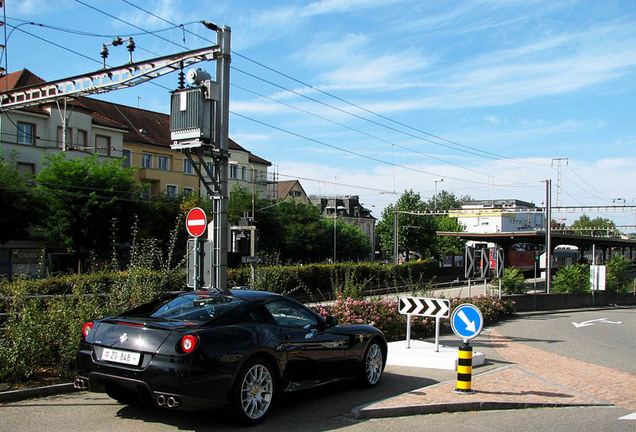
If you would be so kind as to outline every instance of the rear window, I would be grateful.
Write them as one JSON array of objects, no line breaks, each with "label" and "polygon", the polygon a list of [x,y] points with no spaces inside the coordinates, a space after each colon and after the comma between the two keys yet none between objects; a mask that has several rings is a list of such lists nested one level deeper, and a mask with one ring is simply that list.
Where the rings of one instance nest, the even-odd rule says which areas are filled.
[{"label": "rear window", "polygon": [[180,296],[159,304],[156,306],[155,310],[150,312],[149,316],[160,319],[191,321],[196,321],[203,322],[220,317],[234,310],[238,307],[247,302],[242,299],[228,296],[197,294],[192,293]]}]

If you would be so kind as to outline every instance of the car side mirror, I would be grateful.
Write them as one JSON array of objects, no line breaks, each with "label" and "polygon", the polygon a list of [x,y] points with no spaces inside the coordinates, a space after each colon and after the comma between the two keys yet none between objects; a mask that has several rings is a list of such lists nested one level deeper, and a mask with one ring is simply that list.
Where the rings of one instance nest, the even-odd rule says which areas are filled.
[{"label": "car side mirror", "polygon": [[334,327],[338,325],[338,319],[335,317],[330,315],[326,317],[326,327],[329,328]]}]

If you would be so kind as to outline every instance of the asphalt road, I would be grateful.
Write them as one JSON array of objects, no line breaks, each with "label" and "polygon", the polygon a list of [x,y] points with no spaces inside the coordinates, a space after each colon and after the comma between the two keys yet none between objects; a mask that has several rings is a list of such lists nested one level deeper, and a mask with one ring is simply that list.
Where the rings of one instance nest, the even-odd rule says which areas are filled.
[{"label": "asphalt road", "polygon": [[568,357],[634,374],[636,371],[636,308],[608,308],[588,311],[560,312],[551,314],[529,315],[500,323],[497,327],[501,334],[533,347]]},{"label": "asphalt road", "polygon": [[[136,407],[119,405],[103,394],[81,392],[72,394],[0,405],[0,432],[24,432],[45,431],[49,432],[90,431],[123,431],[130,432],[153,431],[192,431],[245,430],[239,426],[224,412],[187,413],[156,408]],[[336,430],[354,423],[346,417],[353,408],[442,381],[453,379],[454,371],[443,371],[417,368],[389,367],[379,385],[371,390],[363,389],[351,382],[340,383],[302,392],[282,395],[277,405],[265,423],[249,430],[256,431],[293,431],[300,430],[304,432]]]},{"label": "asphalt road", "polygon": [[[343,383],[283,396],[265,423],[249,430],[256,431],[379,431],[490,431],[535,431],[556,430],[568,432],[635,431],[636,421],[618,419],[633,413],[614,407],[578,407],[439,414],[370,420],[357,422],[347,416],[353,408],[436,383],[455,379],[455,372],[416,368],[388,367],[381,383],[374,389],[364,390],[351,383]],[[223,412],[188,413],[119,405],[104,395],[82,392],[0,405],[0,432],[119,431],[135,432],[244,430]],[[632,342],[636,327],[636,308],[528,315],[497,324],[499,333],[540,349],[631,373],[635,372],[636,345]],[[475,374],[505,365],[488,342],[489,328],[485,328],[483,334],[470,343],[478,350],[486,353],[487,365],[476,369]],[[442,343],[448,345],[460,344],[452,334],[442,338]]]}]

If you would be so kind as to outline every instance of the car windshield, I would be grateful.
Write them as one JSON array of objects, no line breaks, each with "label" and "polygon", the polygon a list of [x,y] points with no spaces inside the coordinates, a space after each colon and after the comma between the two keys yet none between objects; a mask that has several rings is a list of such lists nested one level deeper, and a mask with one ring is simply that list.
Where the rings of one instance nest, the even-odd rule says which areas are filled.
[{"label": "car windshield", "polygon": [[199,293],[193,293],[180,296],[159,304],[156,307],[149,315],[154,318],[174,320],[194,321],[203,322],[219,317],[233,310],[240,305],[247,301],[234,297],[211,294]]}]

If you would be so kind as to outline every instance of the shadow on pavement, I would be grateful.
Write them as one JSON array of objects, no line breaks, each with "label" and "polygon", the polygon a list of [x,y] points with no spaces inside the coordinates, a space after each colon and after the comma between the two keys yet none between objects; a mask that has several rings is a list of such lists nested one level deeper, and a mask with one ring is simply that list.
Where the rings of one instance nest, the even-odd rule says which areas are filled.
[{"label": "shadow on pavement", "polygon": [[[363,389],[352,381],[336,383],[309,390],[280,394],[272,411],[264,423],[249,429],[255,431],[303,430],[307,432],[332,430],[351,424],[351,419],[344,418],[356,407],[392,397],[430,385],[435,384],[440,381],[424,377],[405,374],[398,368],[400,373],[386,372],[378,386],[371,389]],[[124,406],[116,413],[120,418],[139,420],[147,423],[164,424],[183,430],[203,431],[214,430],[244,430],[244,426],[236,423],[226,410],[203,412],[193,412],[173,411],[151,407]]]}]

